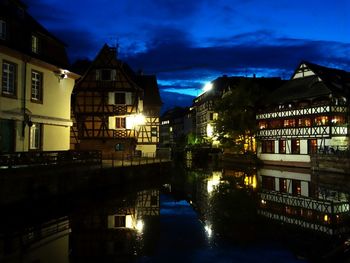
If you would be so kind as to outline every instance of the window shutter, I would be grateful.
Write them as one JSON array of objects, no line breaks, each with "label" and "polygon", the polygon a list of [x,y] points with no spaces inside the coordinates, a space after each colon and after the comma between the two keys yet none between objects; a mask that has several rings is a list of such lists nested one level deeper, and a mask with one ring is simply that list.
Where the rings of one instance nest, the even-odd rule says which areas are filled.
[{"label": "window shutter", "polygon": [[116,118],[114,117],[109,117],[108,120],[108,128],[111,129],[115,129],[116,127]]},{"label": "window shutter", "polygon": [[112,70],[111,71],[111,80],[115,81],[116,79],[116,70],[114,69]]},{"label": "window shutter", "polygon": [[132,105],[132,93],[130,92],[126,92],[125,95],[125,101],[126,103],[124,104],[128,105]]},{"label": "window shutter", "polygon": [[113,92],[109,92],[108,95],[108,103],[109,105],[114,104],[115,104],[115,93]]},{"label": "window shutter", "polygon": [[101,78],[100,72],[101,74],[100,70],[96,70],[96,80],[100,80]]}]

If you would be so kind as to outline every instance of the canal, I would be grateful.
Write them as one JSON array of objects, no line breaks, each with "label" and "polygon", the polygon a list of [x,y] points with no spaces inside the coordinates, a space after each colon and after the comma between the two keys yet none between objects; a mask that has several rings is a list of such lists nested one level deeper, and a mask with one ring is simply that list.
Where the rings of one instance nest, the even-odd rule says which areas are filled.
[{"label": "canal", "polygon": [[102,191],[82,193],[62,198],[4,208],[0,220],[0,262],[56,263],[93,262],[350,262],[349,247],[349,187],[346,176],[326,174],[312,174],[309,170],[297,169],[277,169],[273,167],[266,167],[262,169],[229,167],[211,168],[184,168],[176,165],[167,175],[158,176],[150,175],[149,179],[142,179],[121,187],[106,188]]}]

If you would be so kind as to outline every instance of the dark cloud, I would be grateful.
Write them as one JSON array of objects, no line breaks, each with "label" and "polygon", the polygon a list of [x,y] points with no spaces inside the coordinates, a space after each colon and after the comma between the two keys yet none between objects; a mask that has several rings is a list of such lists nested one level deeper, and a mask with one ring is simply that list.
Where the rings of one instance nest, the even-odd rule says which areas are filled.
[{"label": "dark cloud", "polygon": [[172,92],[168,92],[161,90],[160,89],[160,93],[162,100],[163,103],[162,112],[164,112],[169,109],[177,106],[184,107],[190,106],[191,105],[194,98],[194,96],[192,96],[176,93]]},{"label": "dark cloud", "polygon": [[[152,46],[145,52],[128,57],[127,60],[133,65],[138,65],[146,70],[157,73],[158,72],[190,71],[195,69],[221,72],[230,70],[234,72],[256,68],[270,70],[288,70],[292,71],[297,64],[302,60],[308,60],[316,63],[327,64],[331,63],[338,64],[346,69],[350,69],[350,57],[344,57],[350,50],[350,45],[335,42],[325,41],[304,40],[288,38],[270,38],[269,42],[265,41],[269,33],[264,31],[264,41],[257,41],[252,33],[249,37],[240,35],[236,37],[230,37],[223,46],[218,45],[209,47],[195,47],[191,44],[167,41],[165,42],[157,42],[156,45]],[[261,36],[262,32],[258,32],[257,37]],[[234,43],[232,39],[240,39]],[[230,46],[226,43],[232,43]],[[246,41],[242,41],[243,37]]]}]

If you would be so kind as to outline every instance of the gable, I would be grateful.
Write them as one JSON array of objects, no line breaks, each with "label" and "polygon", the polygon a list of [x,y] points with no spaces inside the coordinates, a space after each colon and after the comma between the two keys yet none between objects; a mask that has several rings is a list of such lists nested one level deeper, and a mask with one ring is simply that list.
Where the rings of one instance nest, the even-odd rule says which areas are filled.
[{"label": "gable", "polygon": [[291,79],[295,79],[302,78],[310,76],[312,76],[316,75],[314,71],[311,70],[305,63],[301,63],[299,67],[294,73]]}]

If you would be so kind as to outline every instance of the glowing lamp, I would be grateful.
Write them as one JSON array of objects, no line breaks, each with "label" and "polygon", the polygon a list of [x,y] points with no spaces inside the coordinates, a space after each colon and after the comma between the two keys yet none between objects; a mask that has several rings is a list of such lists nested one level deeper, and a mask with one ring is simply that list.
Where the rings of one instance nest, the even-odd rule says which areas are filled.
[{"label": "glowing lamp", "polygon": [[203,92],[204,93],[211,90],[213,88],[213,84],[211,82],[207,82],[204,86],[202,90]]},{"label": "glowing lamp", "polygon": [[138,220],[136,224],[136,229],[138,232],[142,232],[144,227],[144,223],[143,220]]}]

